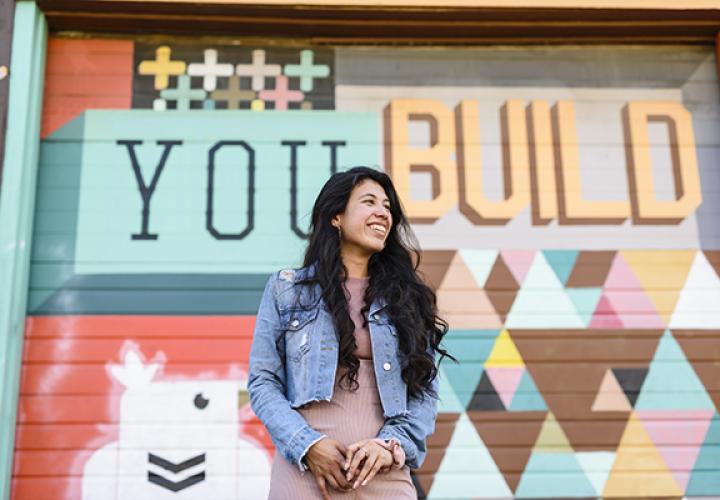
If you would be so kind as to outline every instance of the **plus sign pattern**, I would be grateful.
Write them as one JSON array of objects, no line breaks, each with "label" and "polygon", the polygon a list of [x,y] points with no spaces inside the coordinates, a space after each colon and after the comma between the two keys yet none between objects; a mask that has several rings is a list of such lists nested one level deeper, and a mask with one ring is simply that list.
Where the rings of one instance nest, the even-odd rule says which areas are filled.
[{"label": "plus sign pattern", "polygon": [[205,48],[179,44],[144,44],[135,43],[132,108],[150,108],[158,111],[200,109],[248,109],[256,111],[271,110],[334,110],[334,58],[332,50],[292,48],[259,48],[217,45]]}]

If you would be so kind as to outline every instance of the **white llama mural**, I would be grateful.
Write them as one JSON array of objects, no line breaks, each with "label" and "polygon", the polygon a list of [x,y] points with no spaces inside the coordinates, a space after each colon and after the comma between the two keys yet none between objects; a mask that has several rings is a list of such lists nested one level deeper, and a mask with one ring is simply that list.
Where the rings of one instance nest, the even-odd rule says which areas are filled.
[{"label": "white llama mural", "polygon": [[246,380],[156,380],[163,367],[163,362],[144,362],[136,348],[126,349],[123,365],[108,365],[109,374],[125,388],[120,401],[118,439],[98,449],[85,464],[82,479],[82,500],[156,500],[171,499],[184,500],[267,499],[271,462],[268,452],[252,439],[239,434],[239,404],[247,404]]}]

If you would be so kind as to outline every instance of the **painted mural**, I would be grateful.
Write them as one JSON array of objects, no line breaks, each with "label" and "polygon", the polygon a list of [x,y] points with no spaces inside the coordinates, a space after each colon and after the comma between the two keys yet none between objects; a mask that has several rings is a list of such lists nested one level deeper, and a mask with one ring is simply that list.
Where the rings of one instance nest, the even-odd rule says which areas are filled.
[{"label": "painted mural", "polygon": [[702,47],[349,48],[202,38],[51,38],[48,49],[40,163],[13,484],[14,499],[265,499],[274,447],[250,408],[245,383],[254,317],[268,273],[300,263],[313,199],[329,174],[363,163],[392,175],[424,251],[420,269],[438,294],[439,306],[451,327],[445,344],[461,363],[442,363],[440,415],[425,464],[412,475],[422,499],[503,498],[720,498],[720,148],[720,95],[713,51]]}]

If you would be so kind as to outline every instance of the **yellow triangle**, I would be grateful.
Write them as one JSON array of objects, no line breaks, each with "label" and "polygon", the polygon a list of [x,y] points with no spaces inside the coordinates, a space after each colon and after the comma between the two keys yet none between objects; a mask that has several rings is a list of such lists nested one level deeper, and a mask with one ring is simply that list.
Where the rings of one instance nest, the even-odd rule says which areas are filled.
[{"label": "yellow triangle", "polygon": [[683,492],[674,479],[668,467],[634,412],[632,412],[625,430],[618,446],[615,460],[602,494],[603,498],[617,497],[634,498],[657,497],[683,497]]},{"label": "yellow triangle", "polygon": [[534,447],[533,452],[538,451],[556,453],[574,452],[564,432],[552,413],[549,411]]},{"label": "yellow triangle", "polygon": [[516,347],[507,330],[503,329],[500,334],[496,339],[494,346],[487,360],[484,365],[486,367],[524,367],[525,365],[519,352]]},{"label": "yellow triangle", "polygon": [[665,324],[669,324],[673,312],[694,260],[697,250],[646,251],[642,250],[622,250],[621,255],[637,277],[647,295]]}]

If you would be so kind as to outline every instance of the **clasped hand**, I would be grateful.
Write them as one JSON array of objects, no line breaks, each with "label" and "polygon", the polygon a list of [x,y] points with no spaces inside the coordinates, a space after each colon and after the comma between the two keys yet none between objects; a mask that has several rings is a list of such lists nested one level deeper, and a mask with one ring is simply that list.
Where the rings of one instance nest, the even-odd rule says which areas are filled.
[{"label": "clasped hand", "polygon": [[392,453],[376,442],[372,438],[361,440],[346,447],[337,440],[325,437],[311,446],[306,455],[306,461],[310,470],[313,474],[321,492],[324,500],[331,500],[326,485],[341,491],[349,491],[367,483],[382,469],[390,467],[393,463]]}]

